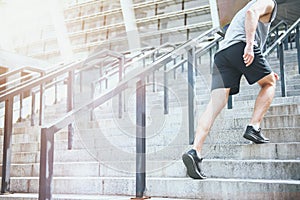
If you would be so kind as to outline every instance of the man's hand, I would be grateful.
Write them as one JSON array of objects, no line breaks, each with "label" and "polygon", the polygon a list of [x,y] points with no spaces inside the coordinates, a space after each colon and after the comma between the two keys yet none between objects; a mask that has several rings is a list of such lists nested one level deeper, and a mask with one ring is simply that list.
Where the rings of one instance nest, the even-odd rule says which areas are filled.
[{"label": "man's hand", "polygon": [[280,78],[279,75],[276,73],[274,73],[274,76],[277,82]]},{"label": "man's hand", "polygon": [[247,43],[244,50],[244,54],[243,56],[244,62],[247,68],[253,61],[254,59],[253,45],[251,44],[249,44]]}]

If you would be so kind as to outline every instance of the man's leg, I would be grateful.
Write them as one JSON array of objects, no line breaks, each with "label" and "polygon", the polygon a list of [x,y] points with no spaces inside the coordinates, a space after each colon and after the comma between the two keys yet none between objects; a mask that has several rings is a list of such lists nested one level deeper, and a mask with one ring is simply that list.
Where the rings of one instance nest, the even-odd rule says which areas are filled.
[{"label": "man's leg", "polygon": [[228,99],[230,89],[226,89],[222,88],[223,89],[216,89],[212,91],[210,101],[206,108],[206,109],[199,119],[198,122],[198,126],[196,132],[193,148],[182,156],[183,162],[187,168],[187,172],[190,177],[196,179],[205,179],[206,177],[202,172],[199,165],[202,161],[200,154],[203,144],[206,138],[213,123],[220,112],[226,104]]},{"label": "man's leg", "polygon": [[228,100],[228,98],[230,90],[229,88],[222,88],[220,89],[216,89],[212,91],[210,101],[202,115],[199,118],[194,142],[193,147],[197,152],[198,156],[200,157],[203,144],[216,118],[221,111],[225,106]]},{"label": "man's leg", "polygon": [[251,126],[247,126],[246,133],[245,131],[244,137],[254,142],[255,143],[265,143],[269,142],[269,139],[264,137],[262,133],[260,133],[260,125],[264,116],[271,104],[274,97],[276,84],[276,79],[278,79],[278,77],[273,73],[272,73],[259,80],[258,83],[261,87],[261,89],[256,99],[255,106],[254,104],[254,109],[250,123]]},{"label": "man's leg", "polygon": [[271,104],[274,97],[276,84],[276,79],[274,73],[272,73],[259,80],[258,83],[261,87],[261,89],[256,99],[256,100],[252,117],[250,123],[254,125],[260,126],[260,124],[264,116]]}]

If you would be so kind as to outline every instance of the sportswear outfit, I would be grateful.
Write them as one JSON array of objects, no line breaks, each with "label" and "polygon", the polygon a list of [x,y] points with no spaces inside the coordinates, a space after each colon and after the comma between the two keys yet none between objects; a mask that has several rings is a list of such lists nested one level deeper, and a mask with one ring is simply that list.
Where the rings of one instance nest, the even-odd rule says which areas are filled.
[{"label": "sportswear outfit", "polygon": [[[220,88],[230,88],[230,94],[233,95],[239,92],[241,78],[243,74],[250,85],[255,83],[272,72],[270,65],[262,55],[262,49],[266,41],[272,20],[274,20],[277,13],[277,4],[275,0],[273,0],[275,4],[269,23],[265,23],[258,21],[257,29],[256,29],[254,45],[254,60],[247,68],[243,59],[244,50],[246,43],[245,19],[247,10],[256,2],[256,0],[252,0],[234,16],[234,17],[226,32],[224,39],[220,43],[220,47],[214,58],[214,63],[212,77],[212,84],[211,88],[212,90]],[[198,157],[196,151],[192,149],[182,156],[183,161],[187,169],[187,173],[191,178],[198,179],[203,179],[207,177],[201,172],[200,165],[203,159]],[[256,130],[251,126],[247,126],[246,130],[243,137],[256,143],[268,143],[269,139],[264,137],[260,129]]]},{"label": "sportswear outfit", "polygon": [[275,6],[272,13],[271,19],[269,23],[263,23],[259,21],[257,27],[255,36],[254,47],[254,61],[250,66],[246,67],[243,58],[244,50],[246,43],[245,18],[247,10],[257,1],[254,0],[249,2],[246,6],[237,13],[233,19],[226,32],[225,37],[220,43],[220,48],[215,55],[215,57],[212,78],[212,90],[219,88],[230,88],[230,93],[231,95],[239,93],[240,79],[243,74],[247,80],[249,84],[254,84],[259,80],[272,72],[269,64],[265,58],[263,57],[261,52],[267,38],[271,23],[275,18],[277,11],[277,5],[274,0]]}]

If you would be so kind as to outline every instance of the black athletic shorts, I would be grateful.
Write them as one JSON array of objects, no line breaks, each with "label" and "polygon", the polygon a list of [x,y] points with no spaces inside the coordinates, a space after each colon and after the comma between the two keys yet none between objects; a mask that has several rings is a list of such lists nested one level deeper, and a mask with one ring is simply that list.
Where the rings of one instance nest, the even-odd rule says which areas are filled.
[{"label": "black athletic shorts", "polygon": [[233,45],[215,54],[212,78],[212,85],[211,89],[213,90],[219,88],[230,88],[230,95],[236,94],[239,92],[241,76],[244,75],[247,80],[249,84],[253,84],[272,72],[271,68],[269,64],[266,59],[262,55],[260,50],[258,47],[254,47],[254,58],[253,62],[250,66],[246,67],[243,58],[244,50],[246,43],[242,42]]}]

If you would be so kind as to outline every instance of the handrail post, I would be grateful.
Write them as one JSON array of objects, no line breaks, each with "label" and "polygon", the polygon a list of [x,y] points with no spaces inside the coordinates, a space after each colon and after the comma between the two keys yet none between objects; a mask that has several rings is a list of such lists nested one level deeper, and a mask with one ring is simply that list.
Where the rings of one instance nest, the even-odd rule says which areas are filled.
[{"label": "handrail post", "polygon": [[[277,41],[279,37],[279,34],[278,27],[276,28],[275,37],[275,41]],[[280,50],[278,46],[277,47],[277,58],[279,58],[280,54]]]},{"label": "handrail post", "polygon": [[297,51],[298,65],[298,72],[300,75],[300,46],[299,41],[300,37],[299,33],[300,35],[299,30],[299,25],[297,25],[296,30],[296,45]]},{"label": "handrail post", "polygon": [[84,92],[83,91],[83,83],[82,79],[83,79],[82,71],[80,71],[79,74],[79,83],[80,93]]},{"label": "handrail post", "polygon": [[45,103],[44,101],[45,99],[44,95],[45,85],[44,83],[40,85],[40,105],[39,120],[39,125],[41,126],[43,124],[44,118],[44,112]]},{"label": "handrail post", "polygon": [[140,199],[141,198],[143,198],[145,189],[146,187],[146,155],[145,156],[146,150],[146,97],[145,81],[141,80],[137,82],[136,87],[136,197]]},{"label": "handrail post", "polygon": [[[173,77],[175,81],[177,77],[176,70],[175,68],[173,71]],[[175,59],[177,58],[174,58],[173,65],[176,65],[177,60]]]},{"label": "handrail post", "polygon": [[[123,56],[119,58],[119,82],[121,82],[123,78],[123,70],[125,61],[124,56]],[[119,118],[122,118],[123,112],[123,102],[122,95],[125,95],[121,93],[123,92],[119,93],[118,97],[119,99]]]},{"label": "handrail post", "polygon": [[[74,70],[70,70],[72,71],[69,71],[68,83],[67,92],[67,110],[69,113],[72,109],[73,111],[74,103],[73,97],[74,93],[74,74]],[[73,136],[74,134],[73,123],[72,123],[68,125],[68,149],[71,150],[73,145]]]},{"label": "handrail post", "polygon": [[[96,87],[94,82],[92,82],[91,85],[91,99],[94,99],[95,91],[95,89]],[[90,111],[90,121],[94,121],[94,109],[93,107]]]},{"label": "handrail post", "polygon": [[[183,74],[184,70],[184,64],[182,64],[181,67],[181,71]],[[184,55],[181,55],[181,60],[185,59],[184,58]]]},{"label": "handrail post", "polygon": [[[154,70],[152,74],[153,89],[153,92],[157,91],[156,90],[156,83],[155,70]],[[152,62],[156,61],[155,60],[154,52],[151,56],[152,58]]]},{"label": "handrail post", "polygon": [[153,84],[152,91],[155,92],[156,92],[156,82],[155,84],[156,80],[155,71],[153,71],[152,76],[152,80]]},{"label": "handrail post", "polygon": [[[44,120],[44,114],[45,102],[45,98],[44,94],[45,90],[45,83],[42,83],[40,86],[40,105],[39,120],[39,125],[41,126],[43,124]],[[45,75],[45,73],[41,73],[41,77]]]},{"label": "handrail post", "polygon": [[57,104],[58,102],[58,88],[57,83],[55,83],[54,88],[55,97],[54,104]]},{"label": "handrail post", "polygon": [[[288,39],[284,40],[285,50],[288,50],[288,40],[286,40]],[[286,23],[284,23],[285,28],[284,26],[285,33],[288,29],[288,27]]]},{"label": "handrail post", "polygon": [[31,126],[34,126],[35,124],[35,102],[36,104],[35,99],[35,92],[32,92],[31,97],[32,95],[31,104]]},{"label": "handrail post", "polygon": [[232,109],[233,107],[233,96],[231,95],[228,96],[227,109]]},{"label": "handrail post", "polygon": [[283,43],[280,43],[279,47],[279,51],[280,65],[280,73],[281,85],[281,89],[282,97],[285,97],[286,95],[286,87],[285,78],[284,63],[284,54]]},{"label": "handrail post", "polygon": [[2,179],[1,192],[2,194],[7,193],[10,191],[10,175],[11,159],[12,147],[11,149],[12,136],[12,132],[13,126],[12,122],[13,118],[13,97],[11,97],[5,100],[5,113],[4,132],[3,151],[2,171]]},{"label": "handrail post", "polygon": [[166,65],[164,65],[164,87],[163,85],[164,89],[164,114],[168,114],[169,112],[169,104],[168,100],[169,102],[168,87],[168,72],[166,72]]},{"label": "handrail post", "polygon": [[23,110],[23,92],[21,92],[19,96],[20,100],[19,101],[19,115],[18,122],[22,122]]},{"label": "handrail post", "polygon": [[194,99],[194,95],[194,72],[193,72],[195,65],[195,48],[191,48],[187,53],[188,65],[188,112],[189,130],[189,144],[192,144],[194,140]]},{"label": "handrail post", "polygon": [[52,199],[52,191],[53,171],[54,151],[54,133],[50,132],[46,128],[42,128],[41,131],[41,140],[40,161],[40,165],[39,186],[39,200],[48,200]]}]

